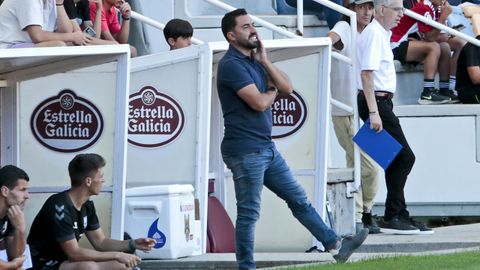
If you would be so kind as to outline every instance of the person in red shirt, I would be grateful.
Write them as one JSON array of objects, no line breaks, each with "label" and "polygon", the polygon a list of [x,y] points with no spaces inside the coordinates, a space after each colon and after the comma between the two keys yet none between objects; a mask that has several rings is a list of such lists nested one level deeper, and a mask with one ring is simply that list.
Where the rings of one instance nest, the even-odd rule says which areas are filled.
[{"label": "person in red shirt", "polygon": [[[439,30],[430,26],[405,15],[401,20],[397,27],[392,29],[391,46],[394,54],[394,58],[404,64],[409,62],[418,63],[423,61],[424,65],[424,87],[418,102],[421,104],[434,104],[457,103],[458,99],[451,89],[449,78],[450,74],[455,74],[456,67],[456,61],[459,55],[454,53],[452,60],[449,55],[451,51],[457,52],[464,46],[459,38],[450,38]],[[412,11],[434,20],[440,23],[445,24],[447,17],[452,11],[451,6],[445,0],[421,0],[414,5],[411,9]],[[435,90],[434,79],[436,72],[439,73],[440,81],[439,85],[440,91]],[[417,34],[416,38],[411,37],[412,34]]]},{"label": "person in red shirt", "polygon": [[[100,37],[105,40],[115,41],[120,44],[127,44],[129,35],[130,27],[130,23],[131,9],[130,5],[123,0],[102,0],[101,23],[101,32]],[[96,16],[97,5],[91,1],[89,6],[90,10],[90,16],[93,22]],[[131,57],[137,57],[137,52],[136,48],[130,45],[131,53]],[[117,9],[121,12],[122,22],[120,23],[118,18]]]}]

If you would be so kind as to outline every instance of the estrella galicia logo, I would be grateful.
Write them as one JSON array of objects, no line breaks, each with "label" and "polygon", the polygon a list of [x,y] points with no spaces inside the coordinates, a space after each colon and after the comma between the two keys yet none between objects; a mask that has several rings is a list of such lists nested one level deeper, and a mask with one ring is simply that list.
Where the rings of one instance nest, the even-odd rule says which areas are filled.
[{"label": "estrella galicia logo", "polygon": [[272,121],[273,125],[272,130],[272,138],[275,139],[286,137],[298,131],[303,125],[307,117],[307,108],[305,103],[303,99],[299,93],[294,90],[291,95],[285,96],[281,95],[277,96],[272,106]]},{"label": "estrella galicia logo", "polygon": [[148,231],[148,237],[153,239],[156,241],[156,245],[153,247],[156,249],[162,248],[166,243],[166,238],[165,234],[158,229],[158,223],[159,219],[157,218],[151,225]]},{"label": "estrella galicia logo", "polygon": [[104,125],[102,115],[95,105],[86,99],[78,96],[71,89],[64,89],[56,96],[50,97],[39,104],[33,111],[30,123],[31,129],[35,138],[44,146],[54,151],[61,152],[76,152],[86,149],[94,144],[98,140],[102,133]]},{"label": "estrella galicia logo", "polygon": [[179,104],[174,99],[167,95],[159,92],[153,86],[145,86],[139,92],[130,95],[129,100],[128,129],[128,142],[136,146],[152,148],[166,145],[176,139],[182,131],[185,120],[183,111]]}]

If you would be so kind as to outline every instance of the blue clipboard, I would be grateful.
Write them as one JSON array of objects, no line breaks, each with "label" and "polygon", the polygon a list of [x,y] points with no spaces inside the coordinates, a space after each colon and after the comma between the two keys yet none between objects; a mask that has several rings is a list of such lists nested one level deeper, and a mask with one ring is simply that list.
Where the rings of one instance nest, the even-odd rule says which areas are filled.
[{"label": "blue clipboard", "polygon": [[370,121],[371,120],[367,119],[362,127],[358,131],[352,140],[365,152],[374,160],[385,170],[386,170],[401,150],[404,147],[384,129],[378,133],[374,130],[370,128]]}]

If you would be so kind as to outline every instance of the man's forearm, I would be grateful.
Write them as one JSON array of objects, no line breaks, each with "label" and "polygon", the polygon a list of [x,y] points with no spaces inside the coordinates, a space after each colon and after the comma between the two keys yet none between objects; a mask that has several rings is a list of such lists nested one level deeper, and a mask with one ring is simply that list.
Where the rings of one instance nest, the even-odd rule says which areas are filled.
[{"label": "man's forearm", "polygon": [[14,262],[8,262],[2,261],[0,258],[0,269],[3,270],[17,270],[18,268]]},{"label": "man's forearm", "polygon": [[122,24],[122,27],[120,33],[118,33],[117,37],[117,41],[121,44],[127,44],[128,42],[129,32],[130,24],[129,20],[124,20]]},{"label": "man's forearm", "polygon": [[129,244],[128,246],[129,241],[127,240],[114,240],[116,239],[105,238],[102,242],[98,243],[96,247],[94,247],[100,251],[115,251],[126,252],[130,251]]},{"label": "man's forearm", "polygon": [[369,108],[369,112],[378,112],[378,109],[376,101],[374,89],[373,73],[374,72],[365,70],[361,72],[361,77],[363,89],[363,93],[364,93],[368,108]]},{"label": "man's forearm", "polygon": [[287,74],[282,71],[275,66],[269,61],[264,61],[266,62],[262,63],[267,72],[268,75],[278,90],[282,93],[290,94],[293,89],[291,82]]},{"label": "man's forearm", "polygon": [[59,6],[57,6],[57,20],[56,18],[57,27],[56,31],[62,33],[70,33],[74,31],[74,29],[66,12],[64,8],[63,4]]},{"label": "man's forearm", "polygon": [[101,8],[98,8],[97,6],[97,12],[96,10],[95,17],[93,23],[93,28],[96,33],[96,38],[101,38]]},{"label": "man's forearm", "polygon": [[22,256],[25,250],[26,242],[25,232],[17,231],[16,231],[14,235],[14,236],[7,237],[6,242],[7,240],[7,244],[6,249],[9,259],[12,259],[17,257]]}]

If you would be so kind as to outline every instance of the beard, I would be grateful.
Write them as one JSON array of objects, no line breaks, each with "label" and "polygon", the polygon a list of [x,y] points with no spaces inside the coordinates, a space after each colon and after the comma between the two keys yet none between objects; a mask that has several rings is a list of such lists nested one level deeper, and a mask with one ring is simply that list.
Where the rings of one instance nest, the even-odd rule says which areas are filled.
[{"label": "beard", "polygon": [[251,40],[250,38],[255,35],[251,35],[248,39],[243,40],[239,40],[238,44],[243,47],[249,49],[254,49],[258,48],[259,44],[259,42],[256,38],[256,40]]}]

